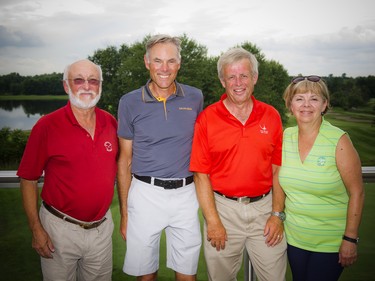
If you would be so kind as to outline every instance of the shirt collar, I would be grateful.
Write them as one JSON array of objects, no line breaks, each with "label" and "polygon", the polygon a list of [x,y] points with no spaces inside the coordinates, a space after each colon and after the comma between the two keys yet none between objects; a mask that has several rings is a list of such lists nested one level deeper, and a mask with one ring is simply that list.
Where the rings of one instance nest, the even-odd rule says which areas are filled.
[{"label": "shirt collar", "polygon": [[[68,118],[70,122],[74,125],[80,126],[80,125],[77,120],[73,113],[69,99],[65,107],[65,111]],[[104,121],[103,117],[100,113],[99,107],[95,106],[96,122],[97,122],[96,127],[102,127],[103,121]]]},{"label": "shirt collar", "polygon": [[[227,108],[226,108],[224,104],[224,100],[227,98],[227,94],[225,92],[220,98],[220,111],[225,114],[230,114],[230,113]],[[256,109],[258,102],[252,94],[251,97],[253,103],[253,107],[252,111],[253,113]]]},{"label": "shirt collar", "polygon": [[[142,87],[142,101],[145,102],[158,102],[154,96],[153,96],[149,87],[150,82],[151,84],[151,79],[147,81],[146,85]],[[176,86],[176,92],[171,96],[178,96],[183,97],[185,96],[184,91],[181,85],[176,81],[174,81],[174,82]]]}]

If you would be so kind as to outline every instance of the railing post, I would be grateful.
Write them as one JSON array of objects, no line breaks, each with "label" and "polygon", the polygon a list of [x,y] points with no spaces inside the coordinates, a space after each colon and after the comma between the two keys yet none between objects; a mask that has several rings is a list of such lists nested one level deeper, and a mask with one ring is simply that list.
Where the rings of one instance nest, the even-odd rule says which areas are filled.
[{"label": "railing post", "polygon": [[243,257],[244,263],[244,281],[256,281],[256,277],[255,272],[248,255],[246,248],[245,249],[243,255],[244,255],[244,259]]}]

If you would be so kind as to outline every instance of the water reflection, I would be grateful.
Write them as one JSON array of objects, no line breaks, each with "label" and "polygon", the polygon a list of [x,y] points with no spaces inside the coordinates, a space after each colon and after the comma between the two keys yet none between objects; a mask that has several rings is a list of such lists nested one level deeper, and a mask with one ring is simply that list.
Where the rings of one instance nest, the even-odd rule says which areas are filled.
[{"label": "water reflection", "polygon": [[30,130],[34,125],[40,117],[57,109],[65,105],[67,101],[45,100],[29,101],[31,100],[24,100],[18,101],[0,101],[0,129],[4,127],[9,127],[12,129]]}]

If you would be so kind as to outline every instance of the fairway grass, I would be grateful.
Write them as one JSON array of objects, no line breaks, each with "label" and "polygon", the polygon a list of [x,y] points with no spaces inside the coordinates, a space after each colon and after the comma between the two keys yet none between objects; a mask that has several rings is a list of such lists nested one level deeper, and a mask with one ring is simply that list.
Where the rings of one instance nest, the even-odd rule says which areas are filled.
[{"label": "fairway grass", "polygon": [[[22,207],[20,192],[18,188],[0,188],[0,206],[1,210],[0,223],[0,280],[5,281],[31,281],[42,280],[39,257],[31,247],[31,236]],[[370,184],[365,184],[366,195],[364,212],[360,230],[359,259],[357,263],[351,267],[345,270],[339,281],[365,281],[374,280],[375,272],[374,262],[375,244],[372,234],[374,229],[375,215],[375,183]],[[115,195],[111,208],[115,224],[115,229],[113,235],[113,281],[118,281],[137,280],[133,277],[127,276],[122,272],[122,268],[126,246],[119,233],[119,210],[117,197]],[[174,280],[174,275],[172,271],[166,268],[165,251],[165,238],[163,235],[161,245],[161,251],[159,275],[159,281],[170,281]],[[201,281],[207,280],[206,273],[206,268],[202,251],[201,253],[198,270],[198,280]],[[244,273],[242,268],[238,277],[239,281],[244,280]],[[288,269],[287,276],[287,281],[291,281],[291,276]]]},{"label": "fairway grass", "polygon": [[[328,111],[330,112],[324,118],[333,125],[347,132],[352,141],[354,146],[358,152],[361,160],[362,166],[375,166],[375,147],[374,143],[375,137],[375,116],[372,114],[362,114],[345,111],[346,112],[340,111],[336,112],[332,111]],[[296,125],[295,117],[290,116],[290,117],[285,127],[288,127]]]}]

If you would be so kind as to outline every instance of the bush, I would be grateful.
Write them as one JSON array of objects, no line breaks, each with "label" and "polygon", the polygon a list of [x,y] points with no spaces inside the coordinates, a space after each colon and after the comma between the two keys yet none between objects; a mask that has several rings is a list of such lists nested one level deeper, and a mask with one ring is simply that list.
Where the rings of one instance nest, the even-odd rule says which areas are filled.
[{"label": "bush", "polygon": [[29,136],[29,132],[26,132],[19,129],[12,130],[7,127],[0,129],[0,170],[15,170],[17,169],[21,159]]}]

